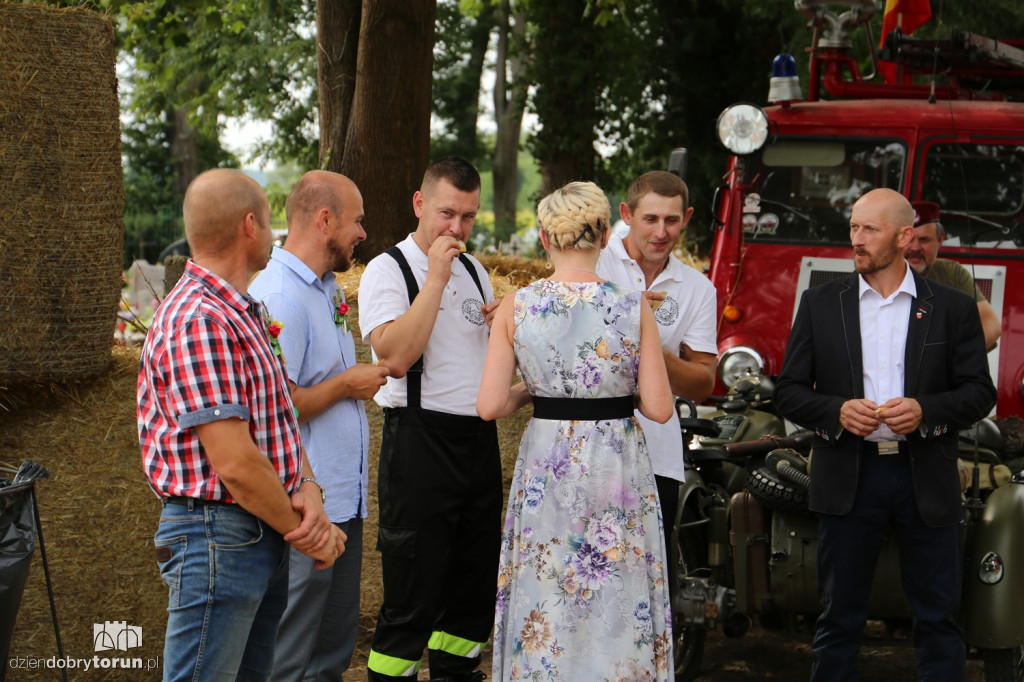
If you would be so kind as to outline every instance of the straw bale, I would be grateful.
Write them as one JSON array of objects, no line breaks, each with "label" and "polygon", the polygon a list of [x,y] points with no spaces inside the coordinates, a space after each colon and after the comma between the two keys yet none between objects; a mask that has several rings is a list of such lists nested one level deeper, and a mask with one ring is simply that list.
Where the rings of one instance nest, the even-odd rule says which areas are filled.
[{"label": "straw bale", "polygon": [[118,303],[123,231],[123,194],[113,32],[109,17],[78,8],[58,9],[42,5],[0,3],[0,188],[0,348],[0,385],[90,378],[104,371],[111,360],[110,346]]},{"label": "straw bale", "polygon": [[[501,298],[520,287],[549,274],[551,270],[542,260],[526,260],[512,256],[496,255],[485,256],[473,254],[480,262],[488,273],[496,297]],[[366,265],[355,262],[348,271],[336,274],[338,284],[343,288],[350,303],[358,300],[359,281]]]}]

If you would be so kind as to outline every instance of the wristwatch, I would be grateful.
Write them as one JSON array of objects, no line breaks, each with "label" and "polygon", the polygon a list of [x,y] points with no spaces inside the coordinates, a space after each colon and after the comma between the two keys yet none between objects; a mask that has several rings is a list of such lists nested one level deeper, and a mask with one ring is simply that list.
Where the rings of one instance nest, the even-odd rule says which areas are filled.
[{"label": "wristwatch", "polygon": [[326,502],[326,492],[323,486],[313,477],[306,476],[301,478],[300,483],[307,482],[311,482],[319,488],[321,495],[322,503]]}]

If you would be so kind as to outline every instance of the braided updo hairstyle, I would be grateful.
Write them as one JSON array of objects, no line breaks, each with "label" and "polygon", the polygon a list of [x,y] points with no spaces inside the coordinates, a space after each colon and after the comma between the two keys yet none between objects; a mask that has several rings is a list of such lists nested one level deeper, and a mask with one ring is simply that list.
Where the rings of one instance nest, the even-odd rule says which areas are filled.
[{"label": "braided updo hairstyle", "polygon": [[578,249],[582,250],[599,248],[604,232],[609,229],[610,213],[609,203],[603,191],[593,182],[572,182],[548,195],[539,203],[537,213],[538,228],[546,233],[551,248],[557,250]]}]

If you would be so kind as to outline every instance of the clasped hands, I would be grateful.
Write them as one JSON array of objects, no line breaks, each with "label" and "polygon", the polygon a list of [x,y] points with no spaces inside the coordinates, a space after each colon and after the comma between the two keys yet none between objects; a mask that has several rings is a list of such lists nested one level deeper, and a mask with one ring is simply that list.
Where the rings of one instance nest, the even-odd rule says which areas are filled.
[{"label": "clasped hands", "polygon": [[900,397],[891,399],[880,405],[868,399],[851,399],[842,404],[839,417],[840,425],[847,431],[858,436],[867,436],[877,430],[881,424],[886,424],[896,435],[906,435],[917,429],[923,420],[923,414],[920,404],[913,398]]},{"label": "clasped hands", "polygon": [[300,552],[314,558],[314,567],[318,569],[328,568],[338,559],[345,550],[346,534],[331,522],[324,511],[319,491],[314,485],[303,486],[290,496],[293,509],[302,515],[302,523],[284,536],[284,540]]}]

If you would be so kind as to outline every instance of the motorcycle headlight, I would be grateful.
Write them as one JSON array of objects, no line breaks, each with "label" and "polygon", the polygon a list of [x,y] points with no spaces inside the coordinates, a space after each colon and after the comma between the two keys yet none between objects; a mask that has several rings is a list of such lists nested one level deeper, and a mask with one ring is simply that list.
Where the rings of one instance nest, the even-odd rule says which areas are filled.
[{"label": "motorcycle headlight", "polygon": [[979,578],[983,584],[993,585],[1001,581],[1004,573],[1004,565],[1001,556],[995,552],[990,551],[984,555],[979,565],[978,570]]},{"label": "motorcycle headlight", "polygon": [[718,368],[718,374],[721,381],[726,387],[730,387],[741,377],[747,374],[759,374],[763,372],[764,364],[760,355],[754,349],[744,346],[736,346],[724,352],[719,359]]},{"label": "motorcycle headlight", "polygon": [[769,122],[766,114],[757,106],[750,104],[736,104],[725,109],[719,117],[716,126],[717,133],[720,141],[731,153],[738,155],[747,155],[757,151],[763,147],[767,139],[769,127]]}]

